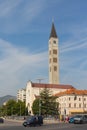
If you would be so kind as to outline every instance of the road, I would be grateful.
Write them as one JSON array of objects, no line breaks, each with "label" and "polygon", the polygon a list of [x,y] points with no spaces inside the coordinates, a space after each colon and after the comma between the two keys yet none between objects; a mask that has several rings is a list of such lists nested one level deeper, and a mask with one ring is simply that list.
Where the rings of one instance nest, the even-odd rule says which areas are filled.
[{"label": "road", "polygon": [[44,124],[43,126],[39,126],[26,128],[22,126],[22,122],[12,121],[5,121],[5,123],[4,124],[0,124],[0,130],[27,130],[25,129],[33,130],[69,130],[67,129],[74,130],[87,130],[87,124],[73,124],[65,123],[51,124]]}]

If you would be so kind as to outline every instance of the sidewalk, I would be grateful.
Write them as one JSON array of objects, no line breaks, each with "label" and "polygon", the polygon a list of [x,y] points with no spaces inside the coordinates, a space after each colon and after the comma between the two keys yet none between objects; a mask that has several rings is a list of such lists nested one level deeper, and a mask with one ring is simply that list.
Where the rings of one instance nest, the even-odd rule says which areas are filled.
[{"label": "sidewalk", "polygon": [[[44,123],[42,124],[52,124],[63,123],[67,123],[67,122],[56,120],[43,120]],[[23,119],[20,120],[16,119],[6,119],[4,120],[15,122],[23,123],[25,120]]]}]

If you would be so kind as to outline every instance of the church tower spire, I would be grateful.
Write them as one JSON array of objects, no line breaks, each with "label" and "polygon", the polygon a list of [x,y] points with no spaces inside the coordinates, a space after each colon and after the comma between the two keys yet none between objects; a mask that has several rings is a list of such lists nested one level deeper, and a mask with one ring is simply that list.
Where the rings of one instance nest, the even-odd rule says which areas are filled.
[{"label": "church tower spire", "polygon": [[54,24],[52,21],[52,26],[50,35],[50,39],[52,37],[57,38],[57,36]]},{"label": "church tower spire", "polygon": [[59,54],[58,47],[58,39],[55,27],[53,22],[52,21],[52,26],[50,35],[49,40],[49,83],[54,84],[59,84],[59,58],[58,60],[59,57],[58,52]]}]

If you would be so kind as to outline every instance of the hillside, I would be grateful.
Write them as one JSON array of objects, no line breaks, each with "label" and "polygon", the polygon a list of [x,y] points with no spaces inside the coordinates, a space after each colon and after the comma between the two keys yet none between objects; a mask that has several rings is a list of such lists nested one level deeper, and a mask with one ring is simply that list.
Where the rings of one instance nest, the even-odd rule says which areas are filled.
[{"label": "hillside", "polygon": [[8,100],[12,99],[16,100],[16,96],[9,95],[5,95],[7,96],[0,97],[0,106],[2,106],[4,102],[8,101]]}]

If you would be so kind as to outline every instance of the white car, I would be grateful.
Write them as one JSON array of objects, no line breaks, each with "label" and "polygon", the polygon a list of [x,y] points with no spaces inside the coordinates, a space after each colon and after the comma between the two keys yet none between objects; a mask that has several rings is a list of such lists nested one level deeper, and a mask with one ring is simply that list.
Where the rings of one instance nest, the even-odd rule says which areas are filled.
[{"label": "white car", "polygon": [[77,115],[74,119],[74,124],[78,124],[76,123],[80,124],[87,123],[87,115]]}]

